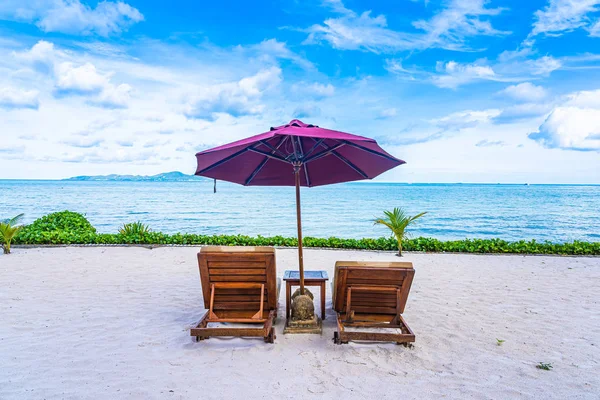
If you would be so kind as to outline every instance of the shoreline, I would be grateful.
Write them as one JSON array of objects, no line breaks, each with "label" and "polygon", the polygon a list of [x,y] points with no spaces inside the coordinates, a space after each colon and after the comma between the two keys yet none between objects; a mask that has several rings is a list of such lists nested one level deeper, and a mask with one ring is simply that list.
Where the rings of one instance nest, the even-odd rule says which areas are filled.
[{"label": "shoreline", "polygon": [[[16,244],[11,245],[11,249],[60,248],[66,248],[70,247],[79,248],[142,248],[150,250],[161,248],[199,248],[215,245],[209,244],[204,245],[192,244],[126,244],[34,244],[30,245]],[[432,251],[403,251],[404,257],[397,257],[397,261],[403,261],[404,258],[410,255],[434,255],[438,254],[459,255],[492,256],[552,257],[567,258],[600,258],[600,254],[587,255],[561,254],[527,253],[504,253],[448,252],[442,251],[438,252]],[[358,252],[387,254],[395,256],[396,251],[384,250],[356,249],[317,247],[305,247],[303,248],[318,251],[335,251],[339,252],[350,251]],[[299,247],[289,246],[266,246],[272,247],[278,250],[297,249]]]}]

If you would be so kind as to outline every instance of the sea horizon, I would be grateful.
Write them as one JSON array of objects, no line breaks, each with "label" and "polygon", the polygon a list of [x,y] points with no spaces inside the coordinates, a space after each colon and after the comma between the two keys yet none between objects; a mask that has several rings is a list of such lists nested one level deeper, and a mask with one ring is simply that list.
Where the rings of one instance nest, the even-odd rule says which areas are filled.
[{"label": "sea horizon", "polygon": [[[383,227],[373,226],[373,220],[393,207],[403,207],[410,215],[425,211],[429,213],[409,229],[413,237],[433,237],[441,240],[482,239],[498,238],[509,241],[533,240],[561,243],[577,240],[591,242],[600,241],[600,191],[595,184],[547,184],[459,183],[351,182],[327,186],[302,189],[302,210],[304,235],[313,237],[374,238],[390,235]],[[101,233],[115,233],[125,223],[140,221],[149,225],[152,230],[171,234],[177,232],[213,235],[296,236],[294,187],[246,187],[217,180],[217,193],[213,193],[213,180],[191,182],[30,180],[0,180],[0,192],[5,193],[0,202],[0,220],[25,212],[25,224],[52,212],[67,210],[83,213]]]},{"label": "sea horizon", "polygon": [[[546,183],[524,182],[408,182],[386,181],[364,180],[362,181],[346,182],[335,184],[338,185],[365,185],[363,184],[374,185],[380,184],[389,185],[495,185],[518,186],[600,186],[600,183]],[[85,181],[70,180],[75,177],[67,178],[42,179],[32,178],[0,178],[0,182],[16,182],[20,181],[25,182],[87,182]],[[117,182],[121,182],[162,183],[192,183],[213,184],[213,179],[209,179],[201,181],[137,181],[133,180],[129,181],[116,181],[108,180],[90,181],[93,182],[102,182],[106,183]],[[224,183],[229,184],[229,182],[217,180],[218,183]],[[150,175],[142,175],[145,176],[152,176]]]}]

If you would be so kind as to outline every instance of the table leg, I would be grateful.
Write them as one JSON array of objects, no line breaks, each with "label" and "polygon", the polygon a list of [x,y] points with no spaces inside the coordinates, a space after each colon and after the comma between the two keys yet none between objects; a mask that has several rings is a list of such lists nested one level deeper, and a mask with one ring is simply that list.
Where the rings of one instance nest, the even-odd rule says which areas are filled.
[{"label": "table leg", "polygon": [[325,308],[326,286],[325,282],[321,282],[321,308],[322,320],[326,319],[325,318]]},{"label": "table leg", "polygon": [[286,282],[286,320],[289,320],[290,316],[290,312],[291,292],[291,286],[290,282]]}]

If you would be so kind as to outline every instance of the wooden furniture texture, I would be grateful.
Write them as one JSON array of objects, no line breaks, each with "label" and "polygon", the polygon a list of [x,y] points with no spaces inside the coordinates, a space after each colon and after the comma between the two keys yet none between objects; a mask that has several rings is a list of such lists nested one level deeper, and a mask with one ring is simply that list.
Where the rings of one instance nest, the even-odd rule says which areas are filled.
[{"label": "wooden furniture texture", "polygon": [[[204,308],[208,310],[201,319],[197,326],[191,329],[190,334],[200,340],[215,336],[261,337],[268,343],[273,343],[275,338],[273,322],[277,314],[279,290],[276,275],[275,249],[268,247],[244,247],[208,246],[202,248],[198,254],[198,260],[204,303]],[[208,323],[221,323],[260,324],[260,327],[209,327]]]},{"label": "wooden furniture texture", "polygon": [[[337,330],[334,334],[334,340],[338,345],[354,340],[377,341],[389,341],[407,345],[415,340],[415,336],[402,316],[407,300],[415,271],[411,262],[371,262],[337,261],[335,268],[333,295],[333,307],[337,315]],[[363,329],[359,331],[347,331],[348,327]],[[399,333],[382,331],[388,330],[383,328],[389,328]],[[378,328],[378,332],[371,329]]]}]

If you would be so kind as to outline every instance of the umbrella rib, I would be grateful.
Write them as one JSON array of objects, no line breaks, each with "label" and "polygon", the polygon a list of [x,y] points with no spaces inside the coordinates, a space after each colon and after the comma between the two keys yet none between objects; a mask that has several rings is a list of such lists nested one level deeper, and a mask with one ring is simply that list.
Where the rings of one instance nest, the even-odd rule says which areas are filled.
[{"label": "umbrella rib", "polygon": [[326,150],[320,153],[314,155],[304,160],[304,164],[321,158],[326,156],[330,154],[334,151],[343,146],[347,144],[343,143],[340,143],[332,147],[328,147],[326,144],[320,143],[319,142],[320,145],[326,149]]},{"label": "umbrella rib", "polygon": [[204,169],[195,173],[195,175],[199,175],[219,166],[230,160],[247,151],[251,149],[246,147],[239,151],[225,158],[220,160]]},{"label": "umbrella rib", "polygon": [[345,140],[342,142],[352,147],[358,148],[359,149],[379,156],[395,162],[399,161],[395,158],[391,156],[377,152],[377,151],[364,147],[349,141]]},{"label": "umbrella rib", "polygon": [[[265,165],[269,159],[270,158],[266,156],[263,160],[246,181],[244,185],[249,185],[249,184],[262,169]],[[277,151],[284,143],[288,138],[288,136],[284,136],[273,150],[273,151]]]},{"label": "umbrella rib", "polygon": [[[311,186],[310,181],[307,165],[306,163],[303,163],[303,167],[306,181],[307,186],[309,187]],[[302,143],[299,137],[298,138],[298,145],[303,155],[303,159],[305,155],[303,151]]]},{"label": "umbrella rib", "polygon": [[281,157],[285,157],[285,154],[284,154],[279,151],[279,147],[280,147],[283,141],[287,137],[284,137],[277,146],[278,147],[274,147],[270,144],[264,140],[259,141],[259,143],[260,143],[267,147],[274,153],[278,153]]},{"label": "umbrella rib", "polygon": [[[326,153],[332,154],[335,156],[356,172],[362,176],[363,178],[367,179],[369,178],[367,174],[354,164],[336,151],[334,150],[344,145],[346,141],[343,141],[343,142],[331,148],[325,144],[322,143],[321,146],[327,149]],[[324,153],[319,153],[322,154]]]},{"label": "umbrella rib", "polygon": [[294,161],[297,162],[301,159],[298,155],[298,150],[293,136],[291,136],[291,140],[293,148]]},{"label": "umbrella rib", "polygon": [[304,154],[304,157],[306,157],[310,156],[324,140],[325,139],[319,139],[308,152]]},{"label": "umbrella rib", "polygon": [[369,178],[367,174],[351,162],[336,151],[332,151],[332,154],[335,156],[347,165],[354,170],[364,178],[367,179]]},{"label": "umbrella rib", "polygon": [[289,161],[282,157],[257,149],[253,147],[248,148],[248,152],[249,151],[257,153],[273,159],[287,163],[289,163]]}]

